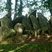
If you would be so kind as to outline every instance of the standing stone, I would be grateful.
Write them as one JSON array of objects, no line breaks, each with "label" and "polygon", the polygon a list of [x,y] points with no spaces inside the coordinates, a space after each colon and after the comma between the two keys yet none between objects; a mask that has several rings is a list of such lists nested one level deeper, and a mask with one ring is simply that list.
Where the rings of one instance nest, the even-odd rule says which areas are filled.
[{"label": "standing stone", "polygon": [[40,29],[42,29],[44,31],[48,30],[48,20],[40,13],[38,13],[38,18]]}]

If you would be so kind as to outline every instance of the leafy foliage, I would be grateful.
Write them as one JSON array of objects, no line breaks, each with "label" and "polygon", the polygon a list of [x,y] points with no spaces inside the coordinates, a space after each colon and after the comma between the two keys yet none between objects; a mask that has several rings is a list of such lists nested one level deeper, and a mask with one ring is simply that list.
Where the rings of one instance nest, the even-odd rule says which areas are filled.
[{"label": "leafy foliage", "polygon": [[43,5],[50,9],[52,8],[52,0],[46,0],[45,3],[45,5]]}]

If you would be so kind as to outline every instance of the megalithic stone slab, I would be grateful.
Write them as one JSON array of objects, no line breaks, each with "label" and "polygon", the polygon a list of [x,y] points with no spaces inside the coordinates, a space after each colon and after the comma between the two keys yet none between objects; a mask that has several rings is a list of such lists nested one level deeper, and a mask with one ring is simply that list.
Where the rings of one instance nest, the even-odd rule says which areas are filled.
[{"label": "megalithic stone slab", "polygon": [[39,28],[39,26],[38,21],[36,17],[32,15],[30,15],[30,19],[32,23],[33,27],[35,30]]},{"label": "megalithic stone slab", "polygon": [[31,29],[31,25],[29,20],[30,19],[26,17],[26,18],[23,19],[22,23],[26,30],[30,30]]},{"label": "megalithic stone slab", "polygon": [[40,13],[38,13],[38,18],[39,24],[41,29],[44,30],[48,29],[48,20]]}]

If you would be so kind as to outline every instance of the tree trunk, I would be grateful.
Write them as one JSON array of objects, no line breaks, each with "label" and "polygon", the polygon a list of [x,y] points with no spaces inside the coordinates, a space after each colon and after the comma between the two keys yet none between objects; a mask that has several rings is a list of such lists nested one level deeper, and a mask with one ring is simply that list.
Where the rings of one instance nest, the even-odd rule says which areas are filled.
[{"label": "tree trunk", "polygon": [[12,28],[12,23],[11,12],[11,0],[7,0],[6,8],[8,13],[8,15],[7,16],[10,21],[9,24],[9,28]]},{"label": "tree trunk", "polygon": [[18,16],[22,16],[22,7],[23,9],[22,4],[23,6],[22,0],[20,0],[20,5],[18,11]]},{"label": "tree trunk", "polygon": [[14,19],[16,19],[17,13],[17,4],[18,0],[16,0],[15,3],[15,10]]},{"label": "tree trunk", "polygon": [[50,30],[49,33],[52,34],[52,9],[50,9],[51,16],[49,22],[50,26],[49,27]]},{"label": "tree trunk", "polygon": [[52,15],[52,9],[50,9],[51,17]]},{"label": "tree trunk", "polygon": [[10,20],[11,22],[11,0],[7,0],[6,8],[7,8],[8,13],[8,17]]}]

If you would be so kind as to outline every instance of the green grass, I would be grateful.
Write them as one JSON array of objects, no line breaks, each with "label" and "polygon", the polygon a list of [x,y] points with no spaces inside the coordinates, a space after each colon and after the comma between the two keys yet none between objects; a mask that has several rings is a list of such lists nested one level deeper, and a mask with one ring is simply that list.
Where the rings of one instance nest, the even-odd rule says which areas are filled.
[{"label": "green grass", "polygon": [[0,52],[52,52],[52,43],[41,43],[43,44],[39,43],[28,43],[30,44],[25,44],[20,46],[16,44],[11,45],[13,44],[7,45],[0,45]]}]

